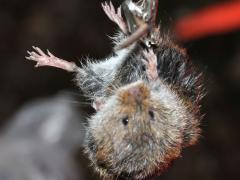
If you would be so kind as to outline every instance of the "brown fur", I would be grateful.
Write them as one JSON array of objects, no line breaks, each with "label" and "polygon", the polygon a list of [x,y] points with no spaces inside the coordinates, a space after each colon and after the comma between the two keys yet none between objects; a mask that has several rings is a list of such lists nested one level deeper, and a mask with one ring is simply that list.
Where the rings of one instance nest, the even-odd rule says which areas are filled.
[{"label": "brown fur", "polygon": [[[101,110],[101,114],[97,113],[90,121],[87,138],[90,134],[94,137],[91,141],[94,145],[95,149],[89,147],[90,141],[86,142],[86,149],[97,171],[105,178],[113,178],[120,177],[126,179],[145,179],[154,175],[160,174],[170,165],[172,161],[180,156],[182,149],[186,143],[184,139],[185,134],[189,132],[193,132],[189,137],[188,145],[195,143],[198,137],[198,124],[194,120],[192,125],[190,120],[193,120],[194,115],[185,110],[185,105],[184,101],[178,100],[178,95],[171,92],[171,88],[161,82],[157,82],[154,86],[143,81],[139,81],[120,88],[112,98],[114,99],[112,102],[106,103],[105,107]],[[166,93],[171,93],[165,96],[171,96],[169,100],[179,101],[178,103],[172,102],[168,102],[175,104],[176,109],[169,109],[159,94]],[[156,84],[160,83],[156,86],[165,86],[166,90],[161,92],[155,92]],[[127,123],[123,124],[124,117]]]}]

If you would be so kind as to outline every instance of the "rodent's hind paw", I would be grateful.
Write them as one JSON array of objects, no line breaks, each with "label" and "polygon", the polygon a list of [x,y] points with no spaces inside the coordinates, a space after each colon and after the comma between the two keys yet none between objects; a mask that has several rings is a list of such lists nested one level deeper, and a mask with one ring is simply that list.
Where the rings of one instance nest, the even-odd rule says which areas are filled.
[{"label": "rodent's hind paw", "polygon": [[52,54],[48,49],[46,54],[39,48],[34,46],[32,48],[36,51],[28,51],[26,52],[30,55],[25,57],[25,58],[29,60],[35,61],[38,63],[34,66],[36,67],[45,66],[50,66],[55,67],[71,72],[76,72],[76,71],[78,68],[75,63],[66,61],[62,59],[58,58]]},{"label": "rodent's hind paw", "polygon": [[103,9],[105,13],[111,21],[112,21],[117,24],[123,33],[127,34],[127,27],[122,16],[121,9],[121,5],[116,11],[115,9],[111,1],[110,0],[109,4],[106,2],[105,2],[101,4]]}]

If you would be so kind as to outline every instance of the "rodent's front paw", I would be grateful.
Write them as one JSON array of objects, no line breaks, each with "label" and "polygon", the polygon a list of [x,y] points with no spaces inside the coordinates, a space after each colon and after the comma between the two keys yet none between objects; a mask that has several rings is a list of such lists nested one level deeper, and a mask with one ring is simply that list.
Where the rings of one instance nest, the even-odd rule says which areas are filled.
[{"label": "rodent's front paw", "polygon": [[29,55],[30,56],[25,57],[26,59],[35,61],[38,63],[34,66],[36,67],[45,66],[50,66],[55,67],[71,72],[75,72],[78,68],[75,63],[66,61],[62,59],[58,58],[52,54],[48,49],[46,55],[40,48],[33,46],[33,49],[36,51],[27,51]]},{"label": "rodent's front paw", "polygon": [[33,46],[33,49],[36,51],[27,51],[29,55],[29,56],[26,57],[26,59],[35,61],[38,63],[34,66],[36,67],[45,66],[52,66],[56,58],[54,55],[47,50],[48,54],[48,55],[43,52],[40,48]]},{"label": "rodent's front paw", "polygon": [[150,80],[157,80],[158,78],[157,62],[157,58],[152,49],[148,50],[150,51],[143,51],[143,52],[145,59],[142,60],[146,67],[146,72],[149,79]]}]

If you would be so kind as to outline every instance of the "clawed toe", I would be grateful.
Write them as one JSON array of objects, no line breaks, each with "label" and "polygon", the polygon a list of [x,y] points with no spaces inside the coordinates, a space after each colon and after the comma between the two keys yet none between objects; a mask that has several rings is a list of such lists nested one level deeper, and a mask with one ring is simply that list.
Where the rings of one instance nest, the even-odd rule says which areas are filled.
[{"label": "clawed toe", "polygon": [[56,57],[48,50],[46,55],[40,48],[33,46],[32,48],[36,51],[27,51],[27,52],[29,56],[24,57],[28,60],[36,61],[38,63],[34,66],[36,67],[45,66],[50,66],[55,67],[71,72],[76,72],[78,68],[75,63],[66,61],[62,59],[60,59]]},{"label": "clawed toe", "polygon": [[146,72],[149,79],[150,80],[156,80],[158,78],[157,63],[157,58],[156,53],[155,55],[152,49],[151,49],[147,51],[143,51],[144,59],[142,59],[142,62],[145,64],[146,68]]},{"label": "clawed toe", "polygon": [[121,9],[121,5],[116,11],[115,9],[111,1],[110,0],[109,4],[106,2],[105,2],[101,4],[103,9],[105,13],[111,21],[115,22],[119,27],[123,33],[127,34],[127,27],[122,16]]}]

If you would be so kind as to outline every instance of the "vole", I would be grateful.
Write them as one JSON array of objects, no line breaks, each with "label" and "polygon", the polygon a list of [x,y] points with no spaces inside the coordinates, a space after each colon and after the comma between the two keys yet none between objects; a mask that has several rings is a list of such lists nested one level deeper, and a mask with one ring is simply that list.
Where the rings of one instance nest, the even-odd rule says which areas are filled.
[{"label": "vole", "polygon": [[173,91],[171,87],[159,79],[154,82],[147,83],[142,80],[129,84],[118,89],[113,96],[110,96],[102,109],[89,120],[89,127],[86,140],[86,149],[89,156],[97,169],[103,176],[110,175],[126,178],[135,179],[143,179],[162,172],[169,164],[172,160],[180,156],[182,148],[191,145],[195,144],[199,136],[200,131],[199,126],[199,118],[195,113],[192,105],[189,104]]},{"label": "vole", "polygon": [[[197,142],[200,132],[199,124],[201,119],[200,110],[200,101],[203,95],[202,89],[201,74],[195,71],[184,49],[176,45],[167,37],[161,36],[159,27],[151,27],[149,32],[145,34],[136,30],[137,34],[129,30],[129,26],[122,17],[120,8],[116,11],[111,3],[110,4],[104,3],[103,8],[109,18],[116,23],[117,23],[121,31],[118,36],[113,39],[117,47],[121,46],[113,55],[106,59],[96,63],[89,61],[80,68],[74,64],[58,58],[49,52],[47,56],[40,48],[34,47],[37,52],[28,52],[30,56],[26,58],[37,62],[37,66],[52,66],[64,69],[68,71],[76,73],[76,80],[77,84],[87,96],[92,98],[96,112],[89,120],[85,142],[85,149],[96,170],[105,178],[143,179],[160,174],[163,170],[167,168],[171,161],[179,157],[183,148],[194,144]],[[127,0],[127,7],[133,11],[140,10],[132,16],[139,21],[138,18],[145,6],[136,4],[131,1]],[[136,37],[141,40],[135,42]]]}]

